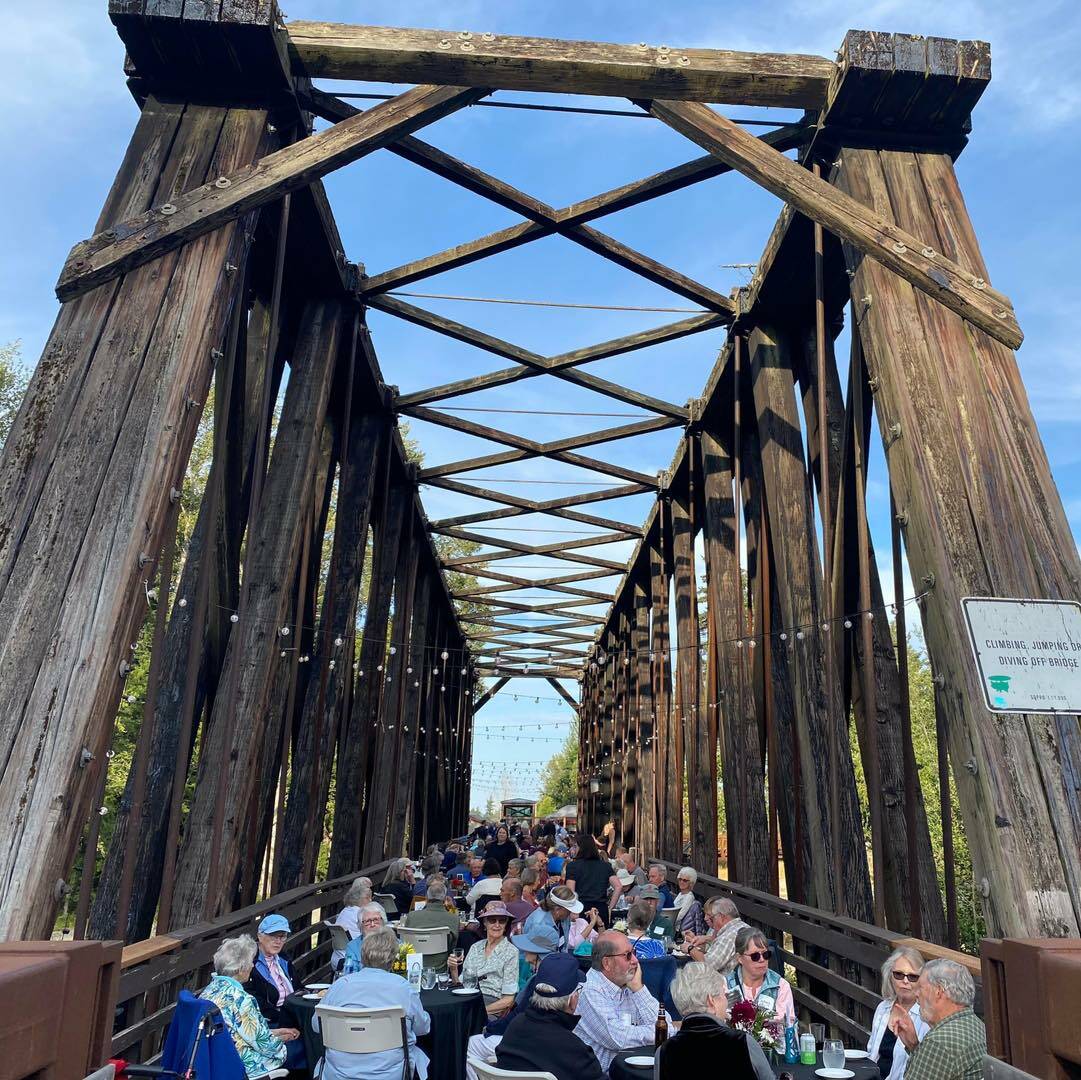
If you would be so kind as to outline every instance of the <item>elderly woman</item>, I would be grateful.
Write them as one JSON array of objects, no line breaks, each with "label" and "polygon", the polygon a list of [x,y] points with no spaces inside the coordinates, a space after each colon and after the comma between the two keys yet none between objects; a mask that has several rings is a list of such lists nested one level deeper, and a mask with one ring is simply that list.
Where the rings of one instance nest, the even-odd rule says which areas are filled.
[{"label": "elderly woman", "polygon": [[280,954],[287,940],[290,928],[287,920],[281,914],[269,914],[262,919],[257,929],[258,949],[255,961],[244,980],[244,989],[254,1000],[270,1028],[278,1033],[280,1038],[289,1044],[290,1061],[300,1061],[303,1057],[303,1045],[300,1039],[300,1022],[285,999],[294,991],[288,961]]},{"label": "elderly woman", "polygon": [[342,974],[348,974],[355,973],[363,968],[363,941],[365,936],[386,926],[387,922],[386,912],[380,904],[372,902],[365,905],[360,909],[359,925],[360,929],[360,935],[352,940],[346,950]]},{"label": "elderly woman", "polygon": [[682,1080],[687,1076],[708,1074],[722,1076],[729,1080],[772,1080],[774,1074],[759,1043],[744,1032],[734,1030],[725,1024],[727,1013],[727,985],[724,977],[701,962],[691,962],[683,967],[671,985],[672,999],[683,1018],[678,1032],[670,1037],[658,1051],[656,1077],[660,1080]]},{"label": "elderly woman", "polygon": [[214,1003],[221,1012],[225,1026],[230,1033],[248,1077],[258,1077],[285,1065],[288,1054],[285,1036],[294,1045],[303,1049],[296,1030],[271,1030],[255,999],[242,985],[250,978],[256,955],[256,943],[249,935],[223,940],[213,958],[215,974],[200,996]]},{"label": "elderly woman", "polygon": [[481,991],[489,1017],[500,1016],[513,1006],[518,987],[519,950],[509,941],[508,933],[514,918],[501,901],[492,901],[479,916],[486,936],[469,949],[460,972],[457,958],[452,955],[449,959],[449,970],[454,981],[474,981]]},{"label": "elderly woman", "polygon": [[[426,1080],[429,1060],[426,1054],[416,1046],[416,1039],[430,1031],[430,1017],[423,1007],[418,994],[403,977],[389,971],[398,953],[398,942],[393,930],[384,926],[365,934],[362,950],[363,969],[337,980],[323,998],[322,1005],[343,1008],[373,1008],[400,1007],[404,1010],[409,1049],[409,1058],[421,1080]],[[402,1080],[404,1062],[401,1048],[362,1054],[326,1050],[321,1080]],[[318,1030],[321,1022],[317,1012],[312,1025]]]},{"label": "elderly woman", "polygon": [[627,915],[627,937],[631,942],[638,960],[661,958],[667,954],[663,941],[651,935],[649,931],[654,915],[652,905],[642,901],[637,901],[631,905]]},{"label": "elderly woman", "polygon": [[411,909],[414,894],[415,874],[413,864],[409,859],[401,858],[392,861],[388,868],[379,892],[392,895],[399,915],[407,914]]},{"label": "elderly woman", "polygon": [[768,966],[771,953],[767,940],[761,932],[751,926],[737,933],[735,945],[738,962],[726,981],[730,991],[738,991],[741,998],[771,1012],[786,1025],[796,1022],[792,990],[790,984]]},{"label": "elderly woman", "polygon": [[594,910],[587,919],[580,917],[584,907],[572,888],[564,884],[551,888],[540,906],[526,920],[522,928],[522,934],[529,935],[545,925],[555,930],[559,939],[559,951],[574,951],[585,942],[591,943],[605,927]]},{"label": "elderly woman", "polygon": [[876,1009],[872,1022],[871,1033],[867,1048],[870,1059],[877,1062],[882,1080],[901,1080],[907,1067],[908,1053],[903,1042],[899,1040],[889,1026],[892,1018],[899,1014],[908,1013],[918,1037],[922,1040],[930,1026],[922,1019],[916,996],[916,985],[923,967],[923,959],[920,953],[911,947],[903,946],[893,951],[882,966],[882,1000]]},{"label": "elderly woman", "polygon": [[336,919],[337,925],[344,928],[353,938],[360,933],[359,920],[361,908],[372,901],[373,889],[371,878],[359,877],[353,881],[343,897],[343,906]]},{"label": "elderly woman", "polygon": [[697,872],[693,867],[685,866],[679,872],[677,878],[678,892],[673,901],[676,911],[674,918],[675,930],[682,935],[689,932],[696,936],[705,933],[705,921],[701,903],[694,897],[693,888],[697,880]]}]

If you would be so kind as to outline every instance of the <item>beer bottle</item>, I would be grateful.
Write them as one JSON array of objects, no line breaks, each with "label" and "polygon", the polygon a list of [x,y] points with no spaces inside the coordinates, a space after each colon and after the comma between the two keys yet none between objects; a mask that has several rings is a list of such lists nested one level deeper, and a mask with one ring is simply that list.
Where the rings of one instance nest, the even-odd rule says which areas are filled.
[{"label": "beer bottle", "polygon": [[665,1009],[663,1003],[659,1006],[658,1016],[655,1027],[655,1048],[659,1048],[667,1039],[668,1035],[668,1027],[665,1015]]}]

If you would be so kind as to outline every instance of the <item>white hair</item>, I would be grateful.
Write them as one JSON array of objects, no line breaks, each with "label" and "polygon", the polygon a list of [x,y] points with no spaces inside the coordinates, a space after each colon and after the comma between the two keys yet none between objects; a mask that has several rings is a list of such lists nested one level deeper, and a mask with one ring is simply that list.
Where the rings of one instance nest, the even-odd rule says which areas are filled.
[{"label": "white hair", "polygon": [[365,967],[388,970],[397,956],[399,947],[398,940],[394,932],[390,927],[384,926],[377,930],[364,935],[361,951],[362,960]]},{"label": "white hair", "polygon": [[676,877],[686,877],[690,878],[692,886],[697,882],[698,875],[696,870],[692,867],[688,866],[683,866]]},{"label": "white hair", "polygon": [[906,959],[918,973],[923,968],[924,960],[921,954],[914,948],[910,946],[900,946],[893,951],[882,965],[881,970],[882,981],[881,994],[885,1000],[893,1000],[896,996],[896,991],[892,977],[894,967],[899,959]]},{"label": "white hair", "polygon": [[734,919],[739,917],[739,911],[737,906],[731,899],[721,896],[714,896],[706,901],[704,905],[704,910],[707,914],[718,915],[723,915]]},{"label": "white hair", "polygon": [[535,991],[542,987],[549,992],[556,989],[549,984],[545,983],[537,983],[530,1000],[530,1007],[543,1011],[549,1011],[556,1012],[567,1011],[571,1002],[578,990],[573,991],[568,995],[558,997],[542,996]]},{"label": "white hair", "polygon": [[249,935],[242,935],[235,938],[224,939],[214,954],[213,959],[214,970],[217,974],[230,977],[235,977],[250,971],[255,959],[257,946],[255,940]]},{"label": "white hair", "polygon": [[377,913],[380,917],[383,924],[386,925],[387,921],[387,915],[385,910],[379,903],[371,902],[364,905],[359,909],[357,917],[358,926],[362,922],[366,914],[373,913]]},{"label": "white hair", "polygon": [[724,976],[704,963],[694,962],[685,965],[679,972],[671,985],[672,1000],[683,1017],[697,1013],[704,1013],[708,1011],[708,996],[718,999],[727,997],[727,982]]},{"label": "white hair", "polygon": [[445,899],[447,893],[445,883],[441,880],[437,880],[431,882],[427,887],[426,896],[429,901],[441,901]]},{"label": "white hair", "polygon": [[365,879],[357,878],[350,885],[343,897],[343,907],[358,906],[364,903],[370,901],[372,897],[372,889],[371,885],[365,883]]},{"label": "white hair", "polygon": [[922,976],[930,984],[941,990],[951,1002],[964,1007],[972,1007],[975,997],[975,984],[970,972],[963,965],[948,959],[936,959],[928,962],[923,968]]}]

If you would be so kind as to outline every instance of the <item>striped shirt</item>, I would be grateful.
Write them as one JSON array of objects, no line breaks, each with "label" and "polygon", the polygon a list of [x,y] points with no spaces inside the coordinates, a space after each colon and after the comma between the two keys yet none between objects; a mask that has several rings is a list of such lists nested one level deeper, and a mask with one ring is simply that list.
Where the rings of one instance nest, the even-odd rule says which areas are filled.
[{"label": "striped shirt", "polygon": [[594,1050],[602,1068],[606,1073],[617,1052],[653,1043],[659,1004],[646,987],[634,991],[611,982],[601,971],[591,968],[580,991],[577,1012],[581,1019],[574,1033]]}]

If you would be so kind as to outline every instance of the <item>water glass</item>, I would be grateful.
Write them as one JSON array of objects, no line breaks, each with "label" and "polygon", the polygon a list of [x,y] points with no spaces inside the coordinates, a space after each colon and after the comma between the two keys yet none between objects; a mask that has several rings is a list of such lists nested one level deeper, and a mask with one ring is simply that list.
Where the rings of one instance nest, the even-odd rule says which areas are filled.
[{"label": "water glass", "polygon": [[467,975],[464,975],[462,980],[464,988],[470,990],[475,990],[477,987],[477,977],[471,973]]},{"label": "water glass", "polygon": [[421,976],[421,988],[425,990],[430,990],[435,988],[437,980],[436,973],[433,968],[423,968]]},{"label": "water glass", "polygon": [[451,981],[449,973],[440,973],[437,977],[437,985],[440,990],[448,990]]},{"label": "water glass", "polygon": [[824,1068],[830,1070],[840,1070],[844,1068],[845,1058],[843,1044],[840,1039],[828,1039],[824,1043],[822,1062]]},{"label": "water glass", "polygon": [[810,1028],[811,1032],[815,1039],[816,1049],[822,1050],[825,1039],[826,1027],[824,1023],[811,1023]]}]

